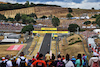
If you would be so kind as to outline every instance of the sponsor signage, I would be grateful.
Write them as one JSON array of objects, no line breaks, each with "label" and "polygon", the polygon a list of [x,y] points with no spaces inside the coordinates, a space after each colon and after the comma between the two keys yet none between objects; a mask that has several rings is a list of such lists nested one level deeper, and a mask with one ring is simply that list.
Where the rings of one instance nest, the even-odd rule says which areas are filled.
[{"label": "sponsor signage", "polygon": [[68,31],[33,31],[33,33],[68,33]]},{"label": "sponsor signage", "polygon": [[21,50],[21,48],[25,45],[14,45],[10,46],[7,50]]}]

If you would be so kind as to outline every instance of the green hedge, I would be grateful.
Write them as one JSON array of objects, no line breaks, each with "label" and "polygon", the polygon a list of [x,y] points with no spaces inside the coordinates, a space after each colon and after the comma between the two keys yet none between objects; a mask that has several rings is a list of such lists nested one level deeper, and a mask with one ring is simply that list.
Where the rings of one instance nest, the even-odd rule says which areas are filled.
[{"label": "green hedge", "polygon": [[78,40],[78,41],[73,42],[68,45],[70,45],[80,42],[82,42],[82,40]]},{"label": "green hedge", "polygon": [[75,34],[70,34],[70,36],[74,35]]},{"label": "green hedge", "polygon": [[74,40],[74,38],[72,38],[68,41],[71,42],[69,41]]}]

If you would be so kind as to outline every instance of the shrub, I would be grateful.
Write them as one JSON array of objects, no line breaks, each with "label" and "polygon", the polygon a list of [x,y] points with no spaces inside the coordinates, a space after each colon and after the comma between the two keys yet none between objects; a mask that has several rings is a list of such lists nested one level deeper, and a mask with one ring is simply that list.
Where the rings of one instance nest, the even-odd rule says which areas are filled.
[{"label": "shrub", "polygon": [[70,36],[74,35],[75,34],[70,34]]},{"label": "shrub", "polygon": [[74,40],[74,38],[73,38],[69,40]]},{"label": "shrub", "polygon": [[78,40],[78,41],[73,42],[68,45],[70,45],[74,44],[78,42],[82,42],[82,40]]}]

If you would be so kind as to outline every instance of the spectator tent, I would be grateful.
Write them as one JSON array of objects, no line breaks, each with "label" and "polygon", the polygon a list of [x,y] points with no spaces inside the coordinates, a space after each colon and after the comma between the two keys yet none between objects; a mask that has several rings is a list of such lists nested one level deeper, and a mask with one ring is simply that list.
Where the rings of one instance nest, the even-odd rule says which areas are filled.
[{"label": "spectator tent", "polygon": [[0,42],[5,43],[18,43],[19,41],[19,39],[4,39]]},{"label": "spectator tent", "polygon": [[11,34],[13,35],[9,35],[8,34],[7,39],[17,39],[21,38],[21,34]]},{"label": "spectator tent", "polygon": [[86,16],[86,19],[90,19],[89,16]]},{"label": "spectator tent", "polygon": [[15,33],[4,33],[4,36],[6,36],[14,34]]},{"label": "spectator tent", "polygon": [[98,33],[100,33],[100,29],[94,29],[93,32]]},{"label": "spectator tent", "polygon": [[93,38],[88,38],[88,48],[90,43],[91,45],[91,47],[96,47],[96,45]]}]

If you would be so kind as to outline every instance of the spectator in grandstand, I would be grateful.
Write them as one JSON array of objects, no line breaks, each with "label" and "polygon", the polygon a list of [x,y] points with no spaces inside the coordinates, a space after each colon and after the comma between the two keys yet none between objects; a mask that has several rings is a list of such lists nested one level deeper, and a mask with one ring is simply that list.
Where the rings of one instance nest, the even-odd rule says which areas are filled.
[{"label": "spectator in grandstand", "polygon": [[39,52],[37,52],[36,60],[37,59],[38,61],[39,57]]},{"label": "spectator in grandstand", "polygon": [[69,54],[66,54],[66,59],[63,60],[64,64],[65,62],[65,67],[74,67],[74,65],[72,61],[71,61],[69,57],[70,57]]},{"label": "spectator in grandstand", "polygon": [[75,66],[76,59],[73,55],[71,59],[71,60]]},{"label": "spectator in grandstand", "polygon": [[81,56],[81,54],[78,54],[77,59],[75,63],[75,66],[78,67],[83,67],[84,61]]},{"label": "spectator in grandstand", "polygon": [[36,60],[33,55],[32,62],[32,64],[35,60],[36,62]]},{"label": "spectator in grandstand", "polygon": [[65,65],[61,58],[61,57],[60,53],[57,57],[57,62],[56,60],[53,64],[53,67],[65,67]]},{"label": "spectator in grandstand", "polygon": [[13,66],[11,60],[10,61],[10,56],[8,55],[7,54],[5,58],[6,58],[5,62],[6,60],[6,67],[12,67]]},{"label": "spectator in grandstand", "polygon": [[18,67],[26,67],[28,63],[28,61],[24,56],[24,52],[21,52],[20,55],[21,56],[17,59],[16,64],[18,64]]},{"label": "spectator in grandstand", "polygon": [[64,56],[62,56],[62,60],[66,59],[64,57]]},{"label": "spectator in grandstand", "polygon": [[99,67],[99,59],[97,55],[92,55],[94,56],[90,58],[89,62],[89,66],[92,67]]},{"label": "spectator in grandstand", "polygon": [[31,66],[32,67],[46,67],[46,63],[43,59],[43,54],[39,54],[39,59],[32,63]]},{"label": "spectator in grandstand", "polygon": [[55,56],[52,52],[52,60],[55,60]]}]

